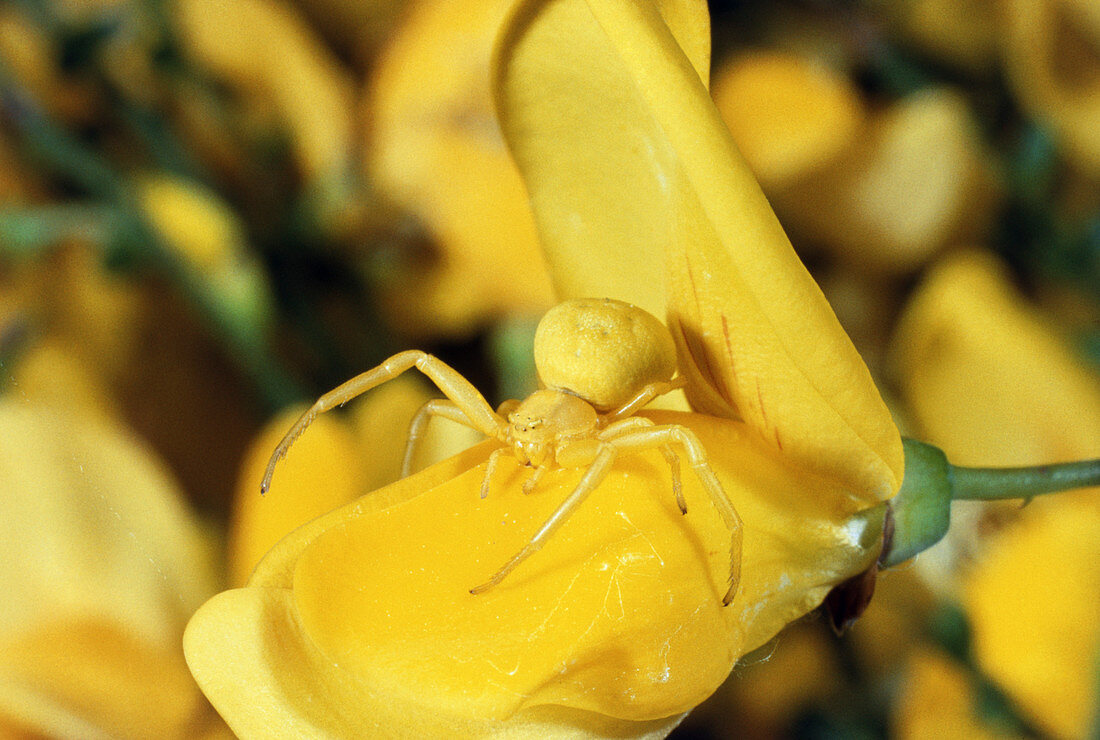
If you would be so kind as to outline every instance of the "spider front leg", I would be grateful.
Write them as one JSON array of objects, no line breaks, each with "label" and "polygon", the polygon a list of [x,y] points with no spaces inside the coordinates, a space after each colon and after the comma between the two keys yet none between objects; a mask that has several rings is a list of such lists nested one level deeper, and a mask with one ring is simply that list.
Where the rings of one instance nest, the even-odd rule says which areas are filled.
[{"label": "spider front leg", "polygon": [[339,406],[414,367],[422,372],[461,410],[474,428],[491,437],[495,436],[506,424],[471,383],[455,370],[437,358],[419,350],[410,350],[394,355],[380,365],[355,377],[323,395],[302,415],[275,449],[269,462],[261,486],[261,494],[269,489],[275,466],[293,443],[305,430],[318,414]]},{"label": "spider front leg", "polygon": [[540,549],[599,484],[608,473],[616,455],[615,448],[607,444],[601,444],[595,458],[573,491],[535,534],[523,549],[511,559],[486,582],[470,590],[471,595],[481,594],[498,584],[521,563]]}]

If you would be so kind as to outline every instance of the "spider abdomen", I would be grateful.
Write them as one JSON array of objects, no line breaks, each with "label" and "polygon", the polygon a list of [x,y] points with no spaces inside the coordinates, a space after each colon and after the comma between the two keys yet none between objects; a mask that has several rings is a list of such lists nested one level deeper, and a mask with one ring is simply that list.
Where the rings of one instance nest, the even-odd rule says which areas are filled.
[{"label": "spider abdomen", "polygon": [[536,331],[534,346],[535,363],[541,380],[548,388],[566,391],[584,399],[601,411],[612,409],[630,400],[646,385],[670,380],[677,369],[675,345],[669,331],[660,320],[637,306],[613,299],[573,299],[559,304],[545,314]]}]

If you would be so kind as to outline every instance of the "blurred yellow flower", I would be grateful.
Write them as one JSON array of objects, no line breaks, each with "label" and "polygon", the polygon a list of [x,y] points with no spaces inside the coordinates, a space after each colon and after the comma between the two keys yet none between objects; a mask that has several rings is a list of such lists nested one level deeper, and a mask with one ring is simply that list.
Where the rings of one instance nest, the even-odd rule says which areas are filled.
[{"label": "blurred yellow flower", "polygon": [[853,82],[825,65],[795,54],[755,49],[736,55],[725,62],[715,75],[713,97],[740,151],[765,190],[779,189],[812,175],[849,151],[864,128],[867,111]]},{"label": "blurred yellow flower", "polygon": [[[900,322],[894,348],[895,374],[922,437],[942,448],[951,460],[966,465],[1034,465],[1100,457],[1100,389],[1095,374],[1079,361],[1048,319],[1032,308],[1011,284],[1005,267],[989,254],[974,250],[952,254],[935,266],[914,295]],[[954,592],[963,601],[972,624],[975,656],[980,666],[1044,729],[1060,737],[1082,737],[1094,706],[1096,658],[1100,649],[1100,615],[1096,608],[1100,491],[1089,489],[1034,501],[1024,509],[1002,504],[991,515],[989,505],[956,506],[951,530],[943,544],[922,555],[917,564],[934,585]],[[958,573],[970,558],[973,570]]]},{"label": "blurred yellow flower", "polygon": [[173,20],[185,54],[212,75],[234,89],[252,110],[269,113],[288,135],[298,169],[306,185],[316,197],[323,228],[341,230],[348,226],[349,209],[354,207],[348,183],[355,149],[354,86],[350,74],[304,19],[297,7],[284,0],[177,0]]},{"label": "blurred yellow flower", "polygon": [[859,270],[892,273],[911,272],[954,238],[979,236],[985,231],[997,192],[976,126],[962,93],[946,87],[916,92],[882,110],[873,110],[858,97],[852,82],[813,59],[788,53],[756,51],[734,58],[723,67],[715,84],[715,100],[735,139],[782,218],[807,247],[821,244]]},{"label": "blurred yellow flower", "polygon": [[214,192],[191,180],[161,173],[134,177],[133,188],[143,215],[172,256],[180,261],[193,276],[187,283],[192,290],[208,296],[207,303],[215,308],[222,323],[238,327],[238,334],[250,337],[263,336],[273,314],[267,281],[257,258],[250,250],[246,240],[244,226],[230,206]]},{"label": "blurred yellow flower", "polygon": [[190,613],[216,589],[212,542],[188,513],[161,465],[128,433],[108,418],[83,414],[79,408],[23,403],[6,396],[0,403],[0,488],[0,586],[5,594],[0,621],[0,732],[64,737],[183,738],[218,732],[219,723],[188,674],[179,645],[183,627]]},{"label": "blurred yellow flower", "polygon": [[447,0],[422,0],[416,3],[373,69],[365,117],[370,121],[366,168],[373,184],[394,202],[421,220],[438,251],[427,263],[417,263],[379,283],[389,320],[412,336],[460,335],[471,332],[478,323],[507,312],[541,313],[555,302],[527,200],[527,194],[495,121],[490,83],[490,60],[493,41],[512,0],[480,0],[458,3]]},{"label": "blurred yellow flower", "polygon": [[1030,306],[1010,283],[1005,266],[989,253],[970,249],[947,256],[933,267],[907,306],[895,334],[892,363],[905,402],[922,438],[944,450],[953,464],[969,466],[1007,466],[1036,465],[1100,457],[1100,386],[1094,373],[1075,357],[1064,337],[1060,337],[1051,323]]},{"label": "blurred yellow flower", "polygon": [[[744,521],[740,588],[731,607],[721,605],[729,564],[729,530],[694,475],[682,477],[688,515],[676,507],[668,463],[658,450],[623,456],[564,527],[508,580],[474,597],[469,592],[516,552],[576,486],[584,470],[550,469],[530,496],[521,494],[522,466],[513,456],[501,457],[487,499],[479,496],[493,442],[484,443],[303,525],[278,543],[260,562],[246,586],[212,598],[192,619],[184,639],[189,666],[233,730],[246,737],[280,733],[332,737],[661,737],[716,688],[740,656],[764,644],[788,623],[816,607],[834,586],[873,565],[881,547],[885,507],[903,475],[900,437],[858,356],[794,252],[712,106],[706,85],[710,38],[705,3],[557,0],[517,3],[501,36],[494,79],[503,128],[526,180],[544,245],[563,294],[581,291],[630,300],[669,316],[696,412],[647,412],[659,424],[681,424],[698,435],[720,482]],[[269,496],[309,495],[275,485]]]},{"label": "blurred yellow flower", "polygon": [[1100,519],[1095,491],[1091,501],[1052,501],[1031,511],[995,539],[983,558],[965,578],[963,601],[973,625],[974,654],[979,664],[1043,730],[1058,738],[1084,738],[1095,725],[1100,709],[1096,689],[1100,650]]},{"label": "blurred yellow flower", "polygon": [[898,740],[937,740],[959,738],[982,740],[1006,739],[1020,736],[1006,731],[1000,731],[981,721],[977,708],[977,692],[964,668],[946,656],[926,648],[912,654],[907,663],[902,697],[895,712],[893,728]]},{"label": "blurred yellow flower", "polygon": [[1003,3],[1004,33],[1003,47],[1006,72],[1020,102],[1034,118],[1053,128],[1068,152],[1068,160],[1093,177],[1100,173],[1100,87],[1100,55],[1096,52],[1100,39],[1100,14],[1091,0],[1007,0]]}]

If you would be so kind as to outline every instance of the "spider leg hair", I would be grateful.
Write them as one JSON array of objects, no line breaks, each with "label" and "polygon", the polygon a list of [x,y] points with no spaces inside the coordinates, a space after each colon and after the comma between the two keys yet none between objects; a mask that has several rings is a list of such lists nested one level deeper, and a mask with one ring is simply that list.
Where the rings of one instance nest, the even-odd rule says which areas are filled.
[{"label": "spider leg hair", "polygon": [[285,456],[288,449],[305,430],[318,414],[339,406],[414,367],[422,372],[452,401],[462,410],[475,428],[490,437],[495,437],[505,423],[473,385],[454,369],[437,358],[420,350],[410,350],[394,355],[378,366],[351,379],[320,397],[298,420],[276,448],[269,461],[261,486],[261,493],[268,491],[276,463]]},{"label": "spider leg hair", "polygon": [[597,455],[572,492],[544,523],[527,544],[486,582],[470,590],[471,594],[477,595],[485,592],[498,584],[521,563],[541,548],[607,475],[618,451],[611,444],[601,444]]},{"label": "spider leg hair", "polygon": [[411,473],[416,444],[423,435],[432,417],[439,416],[482,432],[461,408],[453,401],[441,399],[432,399],[425,403],[418,411],[411,421],[401,470],[401,477],[406,477]]}]

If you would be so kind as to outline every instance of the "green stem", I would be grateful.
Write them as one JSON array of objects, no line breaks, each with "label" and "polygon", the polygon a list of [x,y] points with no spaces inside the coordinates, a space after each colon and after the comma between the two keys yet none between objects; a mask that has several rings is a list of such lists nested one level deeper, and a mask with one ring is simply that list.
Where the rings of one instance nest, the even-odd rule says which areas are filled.
[{"label": "green stem", "polygon": [[[219,295],[199,271],[171,249],[145,218],[126,179],[114,166],[57,122],[17,86],[4,64],[0,61],[0,116],[12,124],[21,142],[42,170],[94,198],[96,205],[80,211],[46,208],[33,211],[5,211],[0,214],[0,236],[23,239],[8,247],[9,256],[20,249],[25,257],[45,251],[50,231],[60,229],[70,217],[79,216],[99,229],[90,242],[103,251],[104,257],[132,258],[136,264],[149,265],[176,287],[196,307],[231,356],[257,389],[267,412],[277,409],[304,396],[296,383],[275,360],[270,350],[263,322],[237,316],[226,296]],[[78,224],[68,223],[70,231]]]},{"label": "green stem", "polygon": [[1038,495],[1100,485],[1100,459],[1058,464],[1012,468],[971,468],[952,465],[941,450],[931,445],[910,439],[903,439],[905,454],[905,476],[897,496],[890,502],[894,523],[894,532],[890,548],[883,557],[882,564],[887,567],[896,565],[931,547],[945,535],[949,529],[952,500],[983,500],[1028,499]]},{"label": "green stem", "polygon": [[1038,495],[1100,485],[1100,459],[1095,459],[1068,463],[1014,468],[972,468],[955,466],[951,467],[952,495],[953,500],[996,500],[1034,497]]}]

